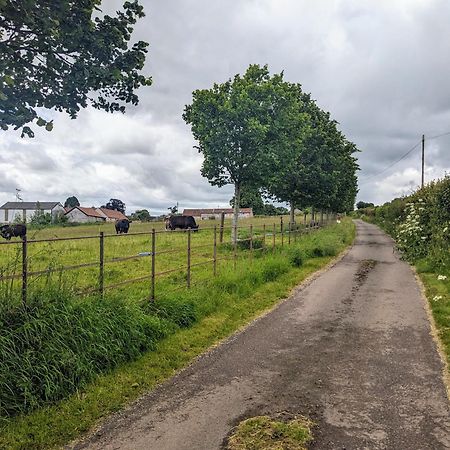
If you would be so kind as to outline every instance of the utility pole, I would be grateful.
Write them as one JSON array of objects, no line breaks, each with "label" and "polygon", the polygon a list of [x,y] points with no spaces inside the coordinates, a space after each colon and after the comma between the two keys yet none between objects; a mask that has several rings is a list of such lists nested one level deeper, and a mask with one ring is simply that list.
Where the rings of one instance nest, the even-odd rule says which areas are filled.
[{"label": "utility pole", "polygon": [[422,135],[422,167],[421,174],[422,172],[421,183],[421,188],[425,187],[424,186],[424,177],[425,159],[425,135]]}]

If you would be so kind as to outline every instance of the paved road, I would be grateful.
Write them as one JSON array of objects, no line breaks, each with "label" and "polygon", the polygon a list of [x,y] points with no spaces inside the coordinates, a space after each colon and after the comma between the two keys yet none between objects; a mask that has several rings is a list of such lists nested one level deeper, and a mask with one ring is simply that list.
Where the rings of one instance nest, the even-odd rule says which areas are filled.
[{"label": "paved road", "polygon": [[224,440],[232,427],[242,419],[250,416],[283,412],[305,414],[317,422],[315,449],[394,449],[417,450],[450,448],[450,410],[442,375],[443,367],[430,333],[430,328],[420,290],[408,265],[400,261],[393,251],[391,240],[375,226],[357,221],[358,234],[355,244],[348,254],[332,268],[322,274],[273,311],[198,360],[190,367],[138,402],[133,407],[109,420],[97,434],[76,448],[102,449],[209,450],[222,448]]}]

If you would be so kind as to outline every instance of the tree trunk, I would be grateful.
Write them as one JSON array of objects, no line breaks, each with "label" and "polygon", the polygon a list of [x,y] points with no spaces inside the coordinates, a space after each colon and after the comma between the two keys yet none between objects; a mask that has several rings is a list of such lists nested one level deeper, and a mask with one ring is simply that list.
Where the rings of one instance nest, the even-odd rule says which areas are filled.
[{"label": "tree trunk", "polygon": [[295,224],[295,206],[293,201],[291,201],[290,204],[290,216],[289,231],[290,231],[294,228]]},{"label": "tree trunk", "polygon": [[234,207],[233,210],[232,226],[231,235],[232,239],[232,243],[235,244],[237,240],[237,236],[238,232],[237,231],[238,221],[240,206],[240,185],[237,183],[235,183]]},{"label": "tree trunk", "polygon": [[313,207],[311,207],[311,221],[314,225],[315,219],[315,208]]}]

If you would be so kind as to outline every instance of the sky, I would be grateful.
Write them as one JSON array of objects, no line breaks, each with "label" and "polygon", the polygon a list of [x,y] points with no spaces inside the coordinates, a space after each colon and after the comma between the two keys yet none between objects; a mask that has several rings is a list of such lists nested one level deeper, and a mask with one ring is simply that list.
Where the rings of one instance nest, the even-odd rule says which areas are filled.
[{"label": "sky", "polygon": [[[425,135],[425,182],[450,173],[450,134],[435,138],[450,131],[450,95],[448,82],[450,73],[450,2],[446,0],[201,0],[140,0],[147,14],[136,26],[133,39],[146,41],[150,44],[144,73],[153,77],[153,85],[139,90],[140,105],[128,108],[126,114],[110,114],[87,108],[73,121],[63,113],[43,112],[43,118],[54,118],[53,132],[36,129],[36,137],[22,139],[15,131],[0,131],[0,203],[15,200],[15,189],[19,188],[24,201],[63,201],[74,194],[84,206],[99,206],[112,198],[124,200],[128,214],[137,209],[148,208],[153,216],[162,213],[178,202],[181,208],[227,206],[232,195],[232,186],[220,188],[210,186],[200,173],[202,157],[197,151],[189,126],[182,120],[183,107],[191,102],[194,89],[211,88],[214,82],[222,82],[238,73],[244,73],[250,63],[267,64],[272,73],[283,71],[286,80],[299,83],[339,124],[340,130],[362,151],[357,155],[360,167],[358,200],[380,204],[411,192],[419,186],[421,177],[421,137]],[[113,14],[123,2],[116,0],[103,0],[104,13]]]}]

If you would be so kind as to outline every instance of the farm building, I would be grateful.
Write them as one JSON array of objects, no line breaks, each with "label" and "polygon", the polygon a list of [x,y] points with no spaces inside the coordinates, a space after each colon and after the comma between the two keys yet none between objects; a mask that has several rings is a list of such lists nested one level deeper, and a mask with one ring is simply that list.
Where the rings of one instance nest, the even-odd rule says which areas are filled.
[{"label": "farm building", "polygon": [[79,223],[96,222],[106,222],[106,216],[97,209],[93,207],[89,208],[76,206],[77,207],[70,208],[65,214],[69,222]]},{"label": "farm building", "polygon": [[65,214],[67,217],[69,222],[79,223],[94,222],[114,222],[115,220],[126,219],[127,217],[119,211],[104,208],[86,207],[80,207],[68,208]]},{"label": "farm building", "polygon": [[114,222],[116,220],[128,219],[127,218],[124,214],[119,211],[105,208],[95,208],[97,212],[101,212],[100,213],[105,215],[107,223],[108,222],[110,221]]},{"label": "farm building", "polygon": [[54,219],[59,215],[63,215],[65,211],[64,208],[60,202],[23,202],[8,202],[0,207],[0,223],[11,223],[14,221],[18,221],[29,222],[35,213],[38,211],[51,214],[52,218]]},{"label": "farm building", "polygon": [[[222,212],[225,214],[225,218],[232,218],[233,214],[233,208],[213,208],[211,209],[184,209],[183,214],[185,216],[192,216],[196,219],[200,220],[215,219],[220,219]],[[253,217],[253,212],[252,208],[241,208],[239,212],[239,218],[248,218]]]}]

